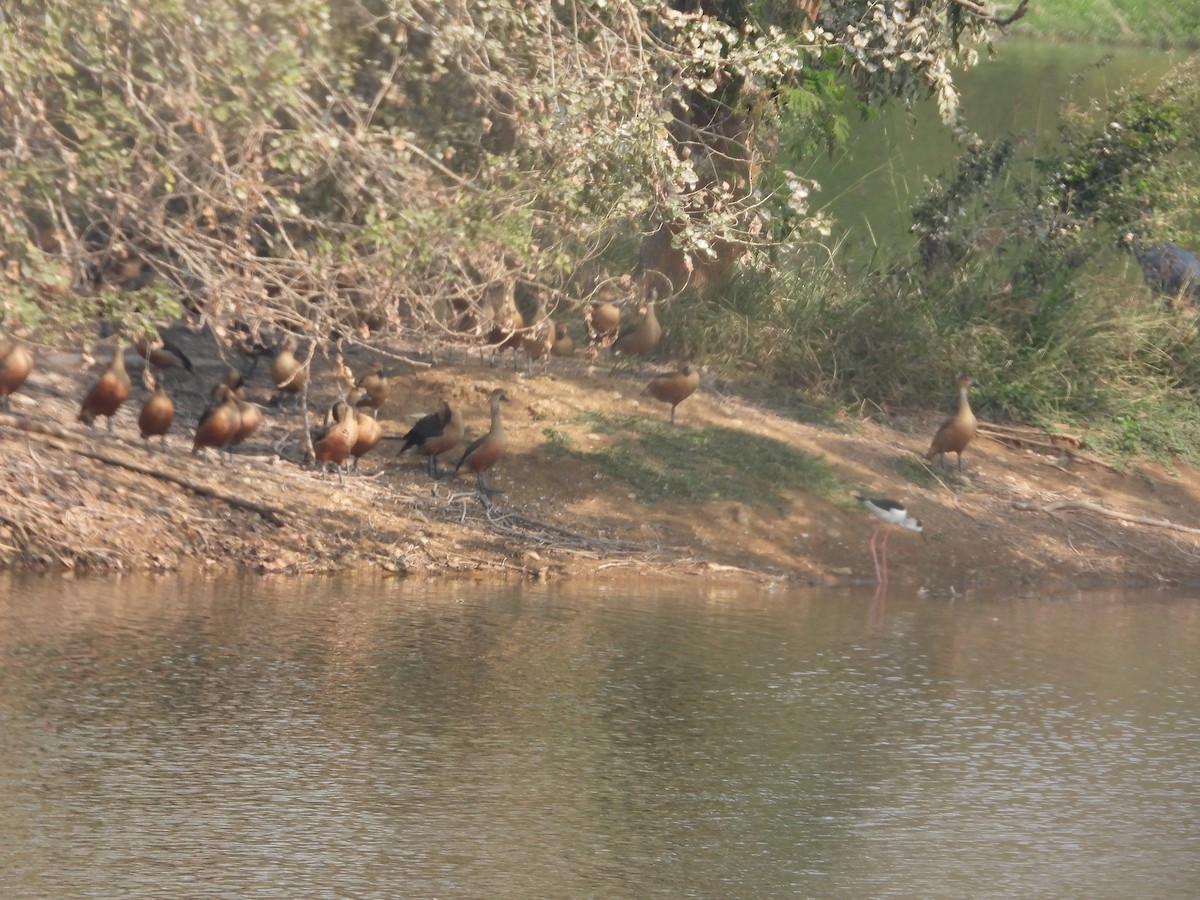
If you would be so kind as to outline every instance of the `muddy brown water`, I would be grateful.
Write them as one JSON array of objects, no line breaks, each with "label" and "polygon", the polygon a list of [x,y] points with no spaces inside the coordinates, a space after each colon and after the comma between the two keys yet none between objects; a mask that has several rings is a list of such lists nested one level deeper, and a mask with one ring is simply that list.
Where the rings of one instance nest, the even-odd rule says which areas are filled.
[{"label": "muddy brown water", "polygon": [[4,897],[358,897],[1197,896],[1200,886],[1200,608],[1196,597],[1167,594],[923,597],[910,591],[747,589],[685,581],[498,586],[448,581],[174,577],[82,581],[0,576],[0,836],[5,852],[0,891]]}]

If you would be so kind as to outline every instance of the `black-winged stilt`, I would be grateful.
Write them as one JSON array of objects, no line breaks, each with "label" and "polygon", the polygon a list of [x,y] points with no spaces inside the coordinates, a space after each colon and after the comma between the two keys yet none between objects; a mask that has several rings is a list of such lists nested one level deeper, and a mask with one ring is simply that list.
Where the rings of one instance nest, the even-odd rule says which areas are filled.
[{"label": "black-winged stilt", "polygon": [[[877,584],[884,585],[888,584],[887,557],[887,542],[893,526],[902,528],[923,534],[923,526],[920,520],[909,515],[903,503],[895,500],[883,498],[868,498],[857,492],[853,492],[852,496],[880,521],[871,537],[870,546],[875,567]],[[880,531],[885,533],[880,549],[876,550],[876,540]]]}]

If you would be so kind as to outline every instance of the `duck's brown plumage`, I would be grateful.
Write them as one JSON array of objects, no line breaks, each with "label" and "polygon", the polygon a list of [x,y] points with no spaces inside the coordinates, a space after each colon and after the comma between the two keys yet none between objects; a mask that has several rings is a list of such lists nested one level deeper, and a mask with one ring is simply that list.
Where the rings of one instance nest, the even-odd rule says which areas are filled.
[{"label": "duck's brown plumage", "polygon": [[383,370],[382,362],[375,361],[369,372],[361,377],[358,381],[356,387],[361,393],[354,405],[358,408],[369,408],[376,417],[379,410],[387,401],[390,394],[390,380]]},{"label": "duck's brown plumage", "polygon": [[122,346],[118,343],[114,350],[113,357],[109,365],[96,382],[90,387],[82,402],[78,420],[92,426],[97,416],[104,416],[108,418],[108,430],[113,428],[112,417],[129,396],[131,389],[131,381],[126,370]]},{"label": "duck's brown plumage", "polygon": [[670,422],[674,424],[676,407],[695,392],[700,382],[700,374],[698,368],[689,363],[684,363],[677,371],[656,376],[647,384],[646,393],[658,400],[671,405]]},{"label": "duck's brown plumage", "polygon": [[429,474],[435,479],[443,476],[437,465],[437,456],[455,448],[463,438],[464,427],[461,412],[443,400],[438,410],[419,419],[404,436],[404,442],[399,453],[404,452],[411,447],[415,447],[417,452],[427,457]]},{"label": "duck's brown plumage", "polygon": [[508,397],[502,389],[494,389],[489,396],[489,403],[491,414],[491,427],[487,433],[469,444],[455,466],[455,473],[464,468],[476,474],[479,491],[485,498],[499,491],[487,486],[483,479],[483,473],[492,467],[506,453],[508,442],[501,418],[501,403],[507,401]]},{"label": "duck's brown plumage", "polygon": [[314,460],[324,469],[330,462],[336,467],[340,483],[344,483],[342,476],[341,467],[349,456],[358,438],[358,423],[354,410],[344,399],[335,402],[327,418],[332,419],[326,431],[313,441]]},{"label": "duck's brown plumage", "polygon": [[375,417],[367,413],[360,411],[356,412],[357,437],[350,454],[354,457],[353,468],[357,471],[361,457],[378,445],[383,436],[383,428]]},{"label": "duck's brown plumage", "polygon": [[509,304],[500,308],[494,317],[493,324],[486,337],[486,344],[493,348],[493,364],[498,353],[507,349],[514,350],[514,366],[516,362],[516,354],[522,345],[522,331],[525,326],[523,315],[514,305]]},{"label": "duck's brown plumage", "polygon": [[22,345],[0,332],[0,398],[6,411],[11,410],[9,396],[24,384],[32,370],[33,360],[31,353]]},{"label": "duck's brown plumage", "polygon": [[239,414],[239,425],[228,445],[230,449],[243,443],[262,425],[264,418],[262,409],[256,404],[242,398],[235,389],[234,395]]},{"label": "duck's brown plumage", "polygon": [[560,321],[556,321],[554,326],[555,334],[553,346],[551,351],[554,356],[571,356],[576,351],[575,342],[566,323]]},{"label": "duck's brown plumage", "polygon": [[152,392],[143,405],[139,414],[138,425],[147,450],[150,449],[150,437],[160,435],[164,448],[166,444],[166,434],[174,420],[175,412],[174,404],[161,383],[156,380]]},{"label": "duck's brown plumage", "polygon": [[958,388],[959,404],[956,414],[944,421],[935,434],[925,459],[932,460],[936,455],[944,466],[944,453],[955,452],[958,457],[958,470],[962,470],[962,452],[977,434],[977,420],[971,409],[968,398],[969,389],[978,385],[974,378],[965,375],[958,378]]},{"label": "duck's brown plumage", "polygon": [[296,340],[292,335],[287,334],[271,362],[270,369],[271,378],[280,394],[289,394],[296,398],[300,397],[307,382],[308,375],[307,371],[295,356]]},{"label": "duck's brown plumage", "polygon": [[528,361],[527,371],[531,373],[534,361],[542,360],[547,368],[555,342],[556,334],[554,321],[546,313],[544,306],[539,306],[535,322],[524,334],[522,338],[522,346]]},{"label": "duck's brown plumage", "polygon": [[662,330],[655,313],[655,300],[648,300],[643,307],[644,313],[637,323],[621,333],[613,343],[613,350],[628,355],[643,355],[649,353],[657,346],[662,334]]},{"label": "duck's brown plumage", "polygon": [[227,365],[223,373],[219,383],[227,386],[240,396],[244,386],[244,377],[241,370],[231,365]]},{"label": "duck's brown plumage", "polygon": [[219,384],[213,392],[213,399],[203,412],[197,425],[194,437],[192,453],[196,454],[203,448],[210,447],[218,449],[218,459],[224,462],[224,453],[231,444],[241,425],[241,418],[236,395],[227,385]]},{"label": "duck's brown plumage", "polygon": [[619,307],[610,302],[590,304],[585,310],[584,317],[590,339],[600,343],[608,343],[620,333],[621,316]]}]

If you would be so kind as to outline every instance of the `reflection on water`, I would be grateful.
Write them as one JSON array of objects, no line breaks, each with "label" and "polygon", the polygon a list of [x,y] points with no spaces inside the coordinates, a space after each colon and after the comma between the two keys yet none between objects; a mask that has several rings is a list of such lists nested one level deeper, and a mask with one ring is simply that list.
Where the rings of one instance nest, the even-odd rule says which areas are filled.
[{"label": "reflection on water", "polygon": [[543,586],[317,580],[180,578],[87,582],[0,579],[0,841],[6,849],[0,892],[4,897],[73,896],[389,897],[1194,896],[1200,891],[1200,609],[1192,598],[1131,597],[919,599],[897,591],[881,605],[866,591],[747,591],[691,585]]}]

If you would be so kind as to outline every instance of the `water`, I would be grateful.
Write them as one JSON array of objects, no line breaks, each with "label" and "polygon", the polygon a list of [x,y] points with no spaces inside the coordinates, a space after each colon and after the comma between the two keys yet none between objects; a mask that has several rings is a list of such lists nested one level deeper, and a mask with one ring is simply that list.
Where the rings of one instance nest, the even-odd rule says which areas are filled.
[{"label": "water", "polygon": [[5,848],[0,894],[6,897],[1028,897],[1179,897],[1200,895],[1200,611],[1195,598],[1163,595],[944,599],[895,592],[881,603],[868,592],[705,588],[689,582],[546,586],[359,580],[206,579],[181,577],[98,581],[0,580],[0,842]]},{"label": "water", "polygon": [[[997,57],[955,76],[962,95],[962,107],[969,128],[987,141],[1015,135],[1027,143],[1021,154],[1029,155],[1039,142],[1052,142],[1061,126],[1064,104],[1080,112],[1092,102],[1105,106],[1113,93],[1122,88],[1149,89],[1184,56],[1155,49],[1052,44],[1012,40],[999,43]],[[814,199],[846,233],[850,249],[867,259],[875,246],[914,242],[910,232],[912,203],[926,193],[928,183],[952,174],[959,149],[950,131],[940,124],[935,103],[927,101],[907,111],[895,105],[882,110],[878,118],[866,122],[854,121],[848,145],[830,157],[784,160],[785,164],[823,185]]]}]

